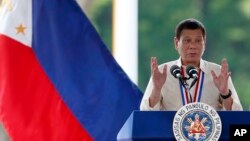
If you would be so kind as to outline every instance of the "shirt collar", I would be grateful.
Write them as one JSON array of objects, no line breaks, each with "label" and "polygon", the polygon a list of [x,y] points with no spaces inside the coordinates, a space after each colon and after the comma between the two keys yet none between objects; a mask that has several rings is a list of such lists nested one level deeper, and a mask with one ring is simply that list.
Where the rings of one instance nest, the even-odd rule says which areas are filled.
[{"label": "shirt collar", "polygon": [[[200,59],[200,68],[203,72],[208,73],[209,73],[207,68],[206,67],[205,61],[202,59]],[[181,60],[181,56],[177,61],[177,64],[180,68],[182,65]]]}]

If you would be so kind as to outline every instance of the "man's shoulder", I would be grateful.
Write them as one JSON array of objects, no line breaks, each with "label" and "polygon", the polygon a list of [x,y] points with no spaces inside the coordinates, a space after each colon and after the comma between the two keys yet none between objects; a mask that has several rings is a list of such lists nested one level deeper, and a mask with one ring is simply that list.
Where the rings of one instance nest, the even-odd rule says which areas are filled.
[{"label": "man's shoulder", "polygon": [[205,60],[203,60],[205,65],[212,66],[212,67],[216,67],[220,68],[222,66],[216,63]]},{"label": "man's shoulder", "polygon": [[212,70],[219,71],[221,67],[222,66],[216,63],[204,60],[203,60],[205,68],[209,71]]}]

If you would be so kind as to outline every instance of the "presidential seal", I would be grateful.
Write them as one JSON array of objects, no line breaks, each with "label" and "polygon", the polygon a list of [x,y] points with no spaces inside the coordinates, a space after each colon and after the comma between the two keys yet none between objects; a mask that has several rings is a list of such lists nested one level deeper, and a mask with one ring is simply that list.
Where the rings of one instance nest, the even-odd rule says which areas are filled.
[{"label": "presidential seal", "polygon": [[208,105],[204,103],[197,102],[195,103],[191,103],[186,105],[179,109],[175,115],[173,123],[173,132],[175,137],[177,141],[218,141],[221,134],[222,127],[221,120],[218,114],[215,109]]}]

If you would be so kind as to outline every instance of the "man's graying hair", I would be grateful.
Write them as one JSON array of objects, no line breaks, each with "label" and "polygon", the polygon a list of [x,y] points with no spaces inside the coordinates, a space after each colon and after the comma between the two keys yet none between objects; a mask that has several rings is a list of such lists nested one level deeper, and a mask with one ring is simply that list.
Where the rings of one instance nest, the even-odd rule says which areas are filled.
[{"label": "man's graying hair", "polygon": [[175,37],[178,39],[180,39],[181,34],[184,29],[190,29],[192,30],[197,29],[201,29],[201,30],[203,34],[203,37],[205,40],[206,36],[206,31],[204,25],[199,21],[195,19],[191,18],[189,19],[187,19],[182,21],[176,26],[175,33]]}]

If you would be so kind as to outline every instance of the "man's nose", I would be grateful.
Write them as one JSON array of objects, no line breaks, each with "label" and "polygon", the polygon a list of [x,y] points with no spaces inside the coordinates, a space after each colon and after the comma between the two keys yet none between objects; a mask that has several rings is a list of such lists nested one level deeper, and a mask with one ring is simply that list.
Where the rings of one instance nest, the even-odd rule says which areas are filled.
[{"label": "man's nose", "polygon": [[197,42],[195,41],[191,41],[189,45],[190,48],[196,48],[197,46]]}]

